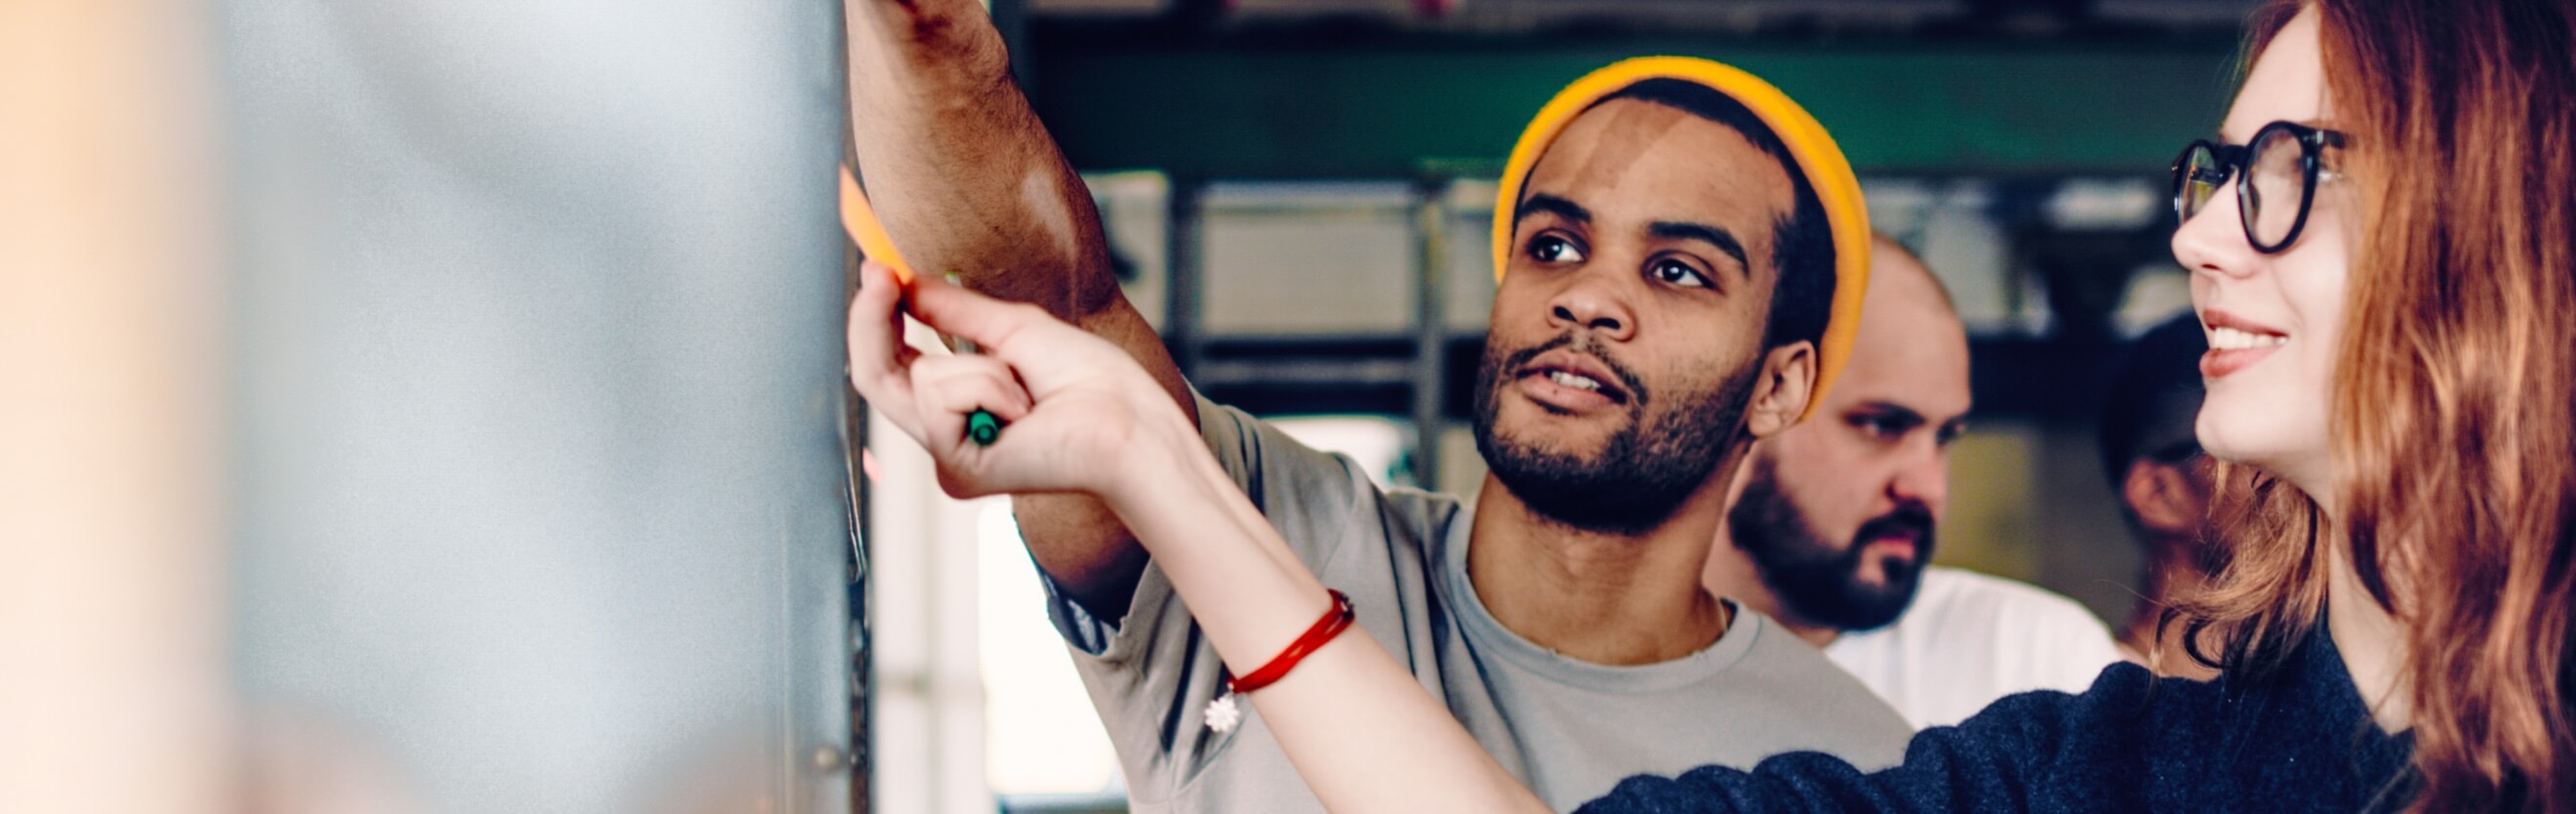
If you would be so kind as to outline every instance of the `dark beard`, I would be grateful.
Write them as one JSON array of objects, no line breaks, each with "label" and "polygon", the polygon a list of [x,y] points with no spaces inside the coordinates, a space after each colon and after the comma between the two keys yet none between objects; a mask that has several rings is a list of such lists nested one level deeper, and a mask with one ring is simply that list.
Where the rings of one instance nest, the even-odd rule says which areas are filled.
[{"label": "dark beard", "polygon": [[[1933,552],[1934,523],[1927,508],[1911,502],[1861,525],[1849,545],[1837,548],[1825,542],[1800,510],[1779,489],[1775,467],[1769,458],[1756,458],[1741,496],[1729,512],[1729,533],[1734,545],[1747,554],[1785,612],[1797,620],[1851,632],[1881,628],[1895,621],[1910,604],[1918,588],[1922,569]],[[1865,542],[1898,530],[1914,530],[1920,543],[1914,559],[1885,562],[1886,584],[1866,585],[1859,578]]]},{"label": "dark beard", "polygon": [[[1636,537],[1665,523],[1694,492],[1705,485],[1735,439],[1762,359],[1758,356],[1705,391],[1676,395],[1674,409],[1652,414],[1653,401],[1639,379],[1604,352],[1570,332],[1541,345],[1510,354],[1508,358],[1489,343],[1479,368],[1474,408],[1476,445],[1492,472],[1515,497],[1541,517],[1580,531]],[[1597,357],[1628,392],[1629,424],[1609,439],[1601,454],[1590,460],[1497,436],[1494,426],[1502,389],[1512,385],[1523,366],[1546,351],[1565,347]]]}]

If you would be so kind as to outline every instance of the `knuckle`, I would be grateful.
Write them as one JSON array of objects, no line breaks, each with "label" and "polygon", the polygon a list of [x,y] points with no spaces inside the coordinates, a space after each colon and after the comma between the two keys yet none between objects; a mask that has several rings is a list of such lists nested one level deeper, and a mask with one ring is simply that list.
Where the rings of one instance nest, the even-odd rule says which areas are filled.
[{"label": "knuckle", "polygon": [[965,499],[977,496],[970,481],[946,467],[942,467],[938,473],[937,478],[942,490],[952,498]]}]

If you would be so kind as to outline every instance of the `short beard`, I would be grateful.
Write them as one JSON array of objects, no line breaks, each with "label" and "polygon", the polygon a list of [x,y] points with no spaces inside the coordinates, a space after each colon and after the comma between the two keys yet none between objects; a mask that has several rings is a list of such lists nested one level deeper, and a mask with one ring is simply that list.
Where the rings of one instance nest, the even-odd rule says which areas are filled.
[{"label": "short beard", "polygon": [[[1775,464],[1767,457],[1758,457],[1751,467],[1741,496],[1730,510],[1728,529],[1733,545],[1747,554],[1785,613],[1800,621],[1846,631],[1867,631],[1892,624],[1909,606],[1919,586],[1922,570],[1933,552],[1934,523],[1927,509],[1910,503],[1861,525],[1848,545],[1837,547],[1825,542],[1806,517],[1779,488]],[[1887,579],[1884,585],[1867,585],[1859,579],[1866,541],[1899,529],[1912,529],[1920,542],[1915,558],[1883,563]]]},{"label": "short beard", "polygon": [[[1523,504],[1542,518],[1581,531],[1635,538],[1663,525],[1707,482],[1736,440],[1761,361],[1759,355],[1706,390],[1676,395],[1674,409],[1650,414],[1650,395],[1635,376],[1574,332],[1506,357],[1489,343],[1479,368],[1473,427],[1478,448],[1494,476]],[[1565,346],[1600,359],[1628,392],[1629,424],[1610,438],[1601,452],[1591,460],[1497,434],[1495,423],[1503,388],[1512,386],[1520,369],[1538,355]]]}]

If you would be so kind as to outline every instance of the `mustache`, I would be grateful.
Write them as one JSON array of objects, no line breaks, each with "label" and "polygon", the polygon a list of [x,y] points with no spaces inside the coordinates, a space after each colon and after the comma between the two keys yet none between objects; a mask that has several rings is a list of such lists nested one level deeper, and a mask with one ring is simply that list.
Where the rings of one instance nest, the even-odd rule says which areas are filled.
[{"label": "mustache", "polygon": [[1935,522],[1928,508],[1922,504],[1909,502],[1862,524],[1853,537],[1855,544],[1875,539],[1911,532],[1919,555],[1928,555],[1934,539]]},{"label": "mustache", "polygon": [[1566,349],[1591,356],[1601,363],[1639,406],[1648,402],[1648,391],[1636,375],[1585,333],[1569,330],[1545,342],[1510,354],[1503,359],[1501,370],[1508,377],[1516,378],[1526,365],[1540,355],[1558,349]]}]

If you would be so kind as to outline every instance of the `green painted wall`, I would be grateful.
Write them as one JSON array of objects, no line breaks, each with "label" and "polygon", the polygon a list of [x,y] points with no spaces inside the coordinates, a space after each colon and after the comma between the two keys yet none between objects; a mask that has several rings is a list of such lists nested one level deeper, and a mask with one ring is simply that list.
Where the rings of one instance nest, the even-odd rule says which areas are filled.
[{"label": "green painted wall", "polygon": [[1151,168],[1207,178],[1403,176],[1425,171],[1495,172],[1526,119],[1558,88],[1591,69],[1633,54],[1698,55],[1734,64],[1780,86],[1824,122],[1862,172],[2027,175],[2078,173],[2162,173],[2182,144],[2215,128],[2229,92],[2234,46],[2223,42],[2068,44],[1749,46],[1696,42],[1551,45],[1544,40],[1334,47],[1118,47],[1059,36],[1041,38],[1034,50],[1034,103],[1079,168]]}]

